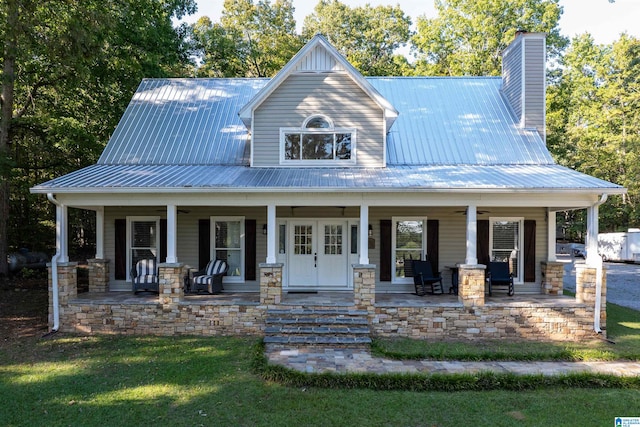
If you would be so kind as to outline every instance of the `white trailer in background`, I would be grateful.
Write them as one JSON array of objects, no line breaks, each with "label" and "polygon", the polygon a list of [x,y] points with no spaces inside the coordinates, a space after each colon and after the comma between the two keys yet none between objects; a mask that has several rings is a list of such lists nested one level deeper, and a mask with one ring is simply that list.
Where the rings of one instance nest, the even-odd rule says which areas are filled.
[{"label": "white trailer in background", "polygon": [[630,262],[640,262],[640,229],[630,229],[626,232],[602,233],[598,234],[598,251],[605,261]]}]

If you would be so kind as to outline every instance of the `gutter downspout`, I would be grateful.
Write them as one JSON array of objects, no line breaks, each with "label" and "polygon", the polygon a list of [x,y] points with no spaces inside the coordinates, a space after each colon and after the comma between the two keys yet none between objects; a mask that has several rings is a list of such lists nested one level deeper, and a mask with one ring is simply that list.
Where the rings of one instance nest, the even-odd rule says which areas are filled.
[{"label": "gutter downspout", "polygon": [[[594,310],[594,331],[599,334],[603,332],[600,327],[600,315],[602,300],[601,292],[602,290],[602,274],[603,264],[602,257],[596,253],[591,260],[595,261],[596,267],[596,288],[595,290],[596,294]],[[607,194],[602,194],[600,200],[593,204],[591,208],[596,208],[603,204],[607,200],[608,196]],[[590,245],[592,248],[598,245]],[[597,239],[597,233],[594,237]]]},{"label": "gutter downspout", "polygon": [[[59,328],[59,307],[58,272],[57,265],[59,260],[62,255],[60,251],[61,247],[60,241],[56,243],[56,252],[51,261],[52,274],[52,295],[53,317],[53,321],[54,323],[52,329],[49,334],[57,332]],[[62,205],[54,197],[52,193],[47,193],[48,200],[56,206],[57,210],[61,209]]]}]

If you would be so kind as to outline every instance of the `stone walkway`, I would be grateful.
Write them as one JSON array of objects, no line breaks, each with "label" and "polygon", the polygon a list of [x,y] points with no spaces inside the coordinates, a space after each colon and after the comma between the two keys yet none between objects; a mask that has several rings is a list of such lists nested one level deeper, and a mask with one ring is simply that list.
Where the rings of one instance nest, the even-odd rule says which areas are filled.
[{"label": "stone walkway", "polygon": [[451,374],[484,372],[528,374],[559,375],[573,373],[592,373],[609,374],[623,376],[640,376],[640,362],[517,362],[503,361],[483,362],[398,360],[392,360],[373,357],[368,350],[333,349],[299,349],[285,350],[267,345],[266,354],[270,363],[287,367],[301,372],[314,373],[334,372],[339,373],[353,372],[364,373],[447,373]]}]

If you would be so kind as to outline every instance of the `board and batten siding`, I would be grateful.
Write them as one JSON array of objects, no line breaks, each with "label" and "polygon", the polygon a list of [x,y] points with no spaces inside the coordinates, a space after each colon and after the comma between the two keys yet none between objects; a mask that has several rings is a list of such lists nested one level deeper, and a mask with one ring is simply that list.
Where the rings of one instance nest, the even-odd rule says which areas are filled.
[{"label": "board and batten siding", "polygon": [[280,167],[280,129],[284,127],[301,127],[305,119],[311,116],[320,114],[329,117],[337,128],[356,128],[356,165],[363,167],[384,167],[384,123],[383,110],[344,72],[306,72],[292,74],[254,111],[253,126],[253,167]]}]

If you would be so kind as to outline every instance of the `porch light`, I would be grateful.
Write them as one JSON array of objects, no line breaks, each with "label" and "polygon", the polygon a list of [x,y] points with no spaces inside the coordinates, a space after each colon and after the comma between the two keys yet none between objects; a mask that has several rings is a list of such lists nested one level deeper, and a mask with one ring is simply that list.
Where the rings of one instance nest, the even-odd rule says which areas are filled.
[{"label": "porch light", "polygon": [[371,237],[373,236],[373,229],[371,224],[369,224],[368,227],[368,236]]},{"label": "porch light", "polygon": [[265,235],[267,235],[267,224],[263,224],[262,230],[262,234]]}]

